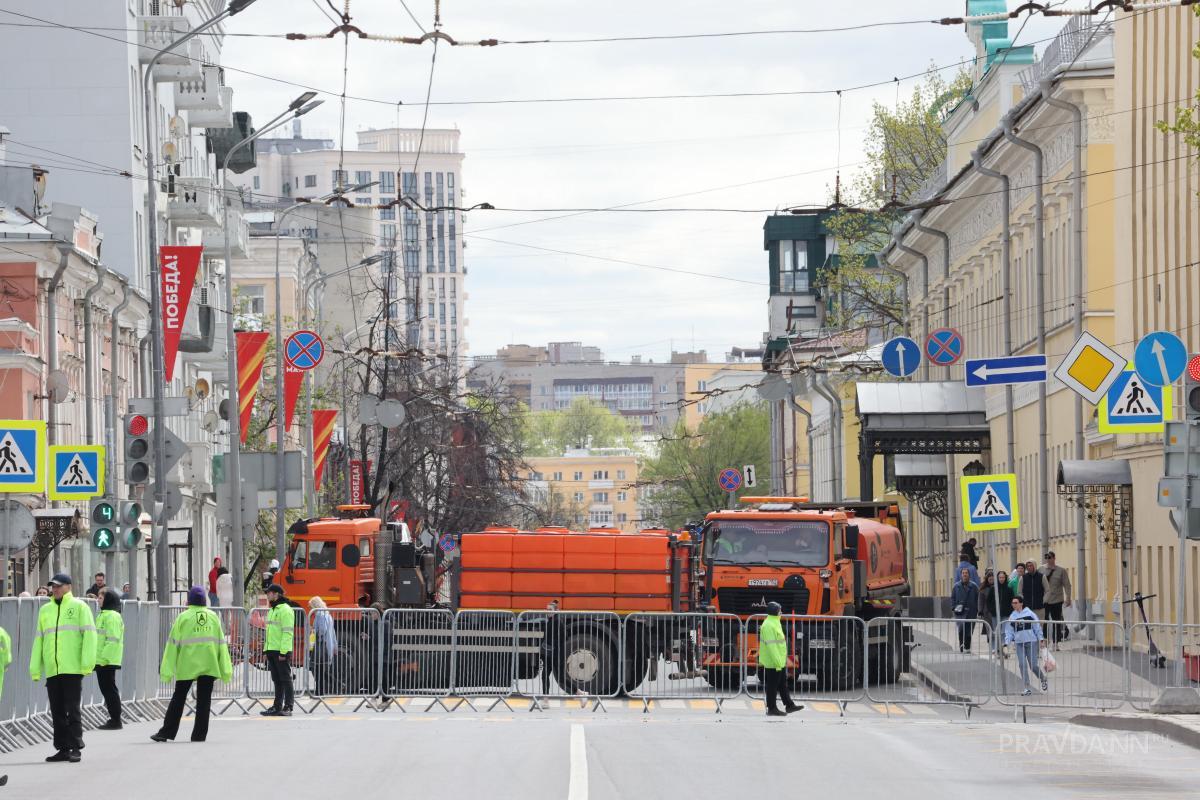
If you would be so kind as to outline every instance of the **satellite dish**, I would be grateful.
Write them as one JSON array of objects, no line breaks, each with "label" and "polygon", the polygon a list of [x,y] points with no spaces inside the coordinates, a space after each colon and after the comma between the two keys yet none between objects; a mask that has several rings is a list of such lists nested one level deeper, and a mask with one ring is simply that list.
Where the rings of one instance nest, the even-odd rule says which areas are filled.
[{"label": "satellite dish", "polygon": [[210,395],[210,387],[209,382],[205,379],[201,378],[197,380],[194,389],[195,396],[202,401]]},{"label": "satellite dish", "polygon": [[174,143],[170,142],[167,142],[162,145],[162,158],[165,163],[172,164],[177,161],[178,149]]},{"label": "satellite dish", "polygon": [[218,409],[219,415],[222,420],[228,421],[230,418],[232,410],[232,405],[230,399],[226,398],[219,403]]},{"label": "satellite dish", "polygon": [[213,433],[218,427],[220,419],[219,415],[215,412],[210,410],[204,416],[202,422],[202,429],[209,433]]},{"label": "satellite dish", "polygon": [[390,399],[379,402],[376,410],[376,414],[379,424],[388,429],[392,429],[397,427],[405,420],[406,412],[404,405],[398,400]]},{"label": "satellite dish", "polygon": [[[184,136],[186,124],[182,117],[178,115],[173,115],[169,121],[169,132],[174,137],[180,137]],[[177,1],[176,5],[180,6],[183,4]]]},{"label": "satellite dish", "polygon": [[69,380],[67,374],[61,370],[53,370],[48,374],[46,387],[49,398],[53,403],[58,404],[65,402],[68,398],[70,393]]},{"label": "satellite dish", "polygon": [[790,385],[777,374],[773,374],[768,376],[758,388],[758,392],[761,398],[768,401],[776,401],[784,399],[790,394]]},{"label": "satellite dish", "polygon": [[790,380],[793,391],[797,394],[805,394],[807,387],[807,375],[801,371],[793,374]]},{"label": "satellite dish", "polygon": [[359,399],[358,414],[358,420],[360,424],[367,425],[372,425],[378,423],[377,411],[379,404],[378,398],[371,396],[364,396]]}]

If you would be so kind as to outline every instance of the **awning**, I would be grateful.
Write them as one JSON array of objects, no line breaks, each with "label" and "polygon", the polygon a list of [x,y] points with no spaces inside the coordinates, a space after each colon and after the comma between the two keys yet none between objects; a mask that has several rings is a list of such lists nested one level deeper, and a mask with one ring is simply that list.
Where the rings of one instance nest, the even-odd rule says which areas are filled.
[{"label": "awning", "polygon": [[1088,491],[1111,491],[1115,488],[1132,486],[1132,477],[1129,462],[1123,459],[1102,459],[1100,460],[1064,460],[1059,462],[1057,481],[1058,487],[1071,487],[1074,491],[1082,493]]},{"label": "awning", "polygon": [[875,383],[857,383],[857,406],[862,425],[863,443],[870,454],[973,454],[982,452],[990,447],[990,428],[986,419],[985,396],[981,389],[971,389],[958,382],[902,382],[891,381]]}]

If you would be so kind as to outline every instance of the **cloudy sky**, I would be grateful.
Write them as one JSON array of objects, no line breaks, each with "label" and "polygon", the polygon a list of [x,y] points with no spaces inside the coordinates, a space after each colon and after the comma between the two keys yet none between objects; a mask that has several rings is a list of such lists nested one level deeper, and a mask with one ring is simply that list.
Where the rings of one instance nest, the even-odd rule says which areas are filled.
[{"label": "cloudy sky", "polygon": [[[759,343],[766,325],[767,261],[762,245],[763,210],[828,201],[839,158],[845,176],[861,161],[861,137],[873,102],[895,103],[895,84],[842,93],[840,135],[836,94],[518,103],[463,102],[651,95],[773,93],[838,89],[918,75],[931,65],[952,69],[974,54],[961,27],[916,24],[851,30],[623,42],[510,44],[487,48],[438,46],[427,125],[461,129],[467,202],[545,211],[476,211],[467,217],[468,337],[472,354],[492,353],[503,344],[574,340],[601,346],[610,360],[639,354],[658,360],[694,346],[716,354]],[[443,0],[441,29],[459,41],[599,38],[831,28],[962,14],[963,0],[859,0],[853,3],[672,1],[584,3],[543,0]],[[274,77],[328,91],[325,106],[305,119],[306,134],[339,138],[344,39],[308,42],[231,37],[224,64],[266,77],[231,72],[238,107],[267,120],[298,92]],[[355,130],[371,127],[421,127],[433,47],[350,39],[346,103],[345,134],[352,148]],[[231,23],[230,32],[317,34],[331,29],[328,0],[261,0]],[[351,0],[352,23],[373,35],[412,36],[421,34],[400,0]],[[1062,23],[1035,17],[1018,40],[1042,49]],[[553,210],[618,207],[743,209],[754,213],[690,211],[573,213]],[[433,28],[433,0],[406,0],[423,29]],[[900,92],[911,91],[915,78],[901,81]]]}]

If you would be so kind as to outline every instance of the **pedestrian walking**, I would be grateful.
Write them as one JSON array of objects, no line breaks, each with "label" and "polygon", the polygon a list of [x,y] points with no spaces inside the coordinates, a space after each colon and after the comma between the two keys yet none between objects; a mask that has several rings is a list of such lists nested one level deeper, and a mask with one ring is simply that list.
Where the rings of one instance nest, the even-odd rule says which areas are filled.
[{"label": "pedestrian walking", "polygon": [[[1008,576],[1005,571],[999,570],[992,580],[985,579],[985,585],[981,588],[979,603],[979,617],[989,622],[993,635],[993,649],[997,651],[1001,649],[1002,636],[1000,625],[1005,616],[1004,611],[1011,611],[1011,601],[1014,595],[1010,586]],[[997,593],[999,596],[997,604]]]},{"label": "pedestrian walking", "polygon": [[87,593],[99,599],[101,593],[106,586],[106,576],[104,572],[97,572],[94,576],[94,583],[87,589]]},{"label": "pedestrian walking", "polygon": [[[1015,596],[1022,593],[1022,584],[1024,573],[1024,563],[1019,563],[1014,566],[1013,570],[1009,575],[1009,586]],[[1006,611],[1008,607],[1004,607]]]},{"label": "pedestrian walking", "polygon": [[[766,704],[768,716],[782,716],[799,711],[804,706],[793,702],[788,686],[787,663],[788,649],[780,617],[782,609],[778,602],[772,601],[767,604],[767,616],[759,628],[759,639],[758,660],[764,674]],[[779,698],[783,699],[784,709],[780,710],[777,704]]]},{"label": "pedestrian walking", "polygon": [[218,601],[218,605],[222,607],[229,607],[233,605],[233,586],[231,574],[227,568],[223,566],[218,569],[216,585]]},{"label": "pedestrian walking", "polygon": [[161,728],[150,738],[158,743],[175,739],[191,687],[195,683],[196,691],[195,715],[191,737],[192,742],[205,742],[208,732],[213,686],[217,679],[228,683],[232,677],[232,662],[219,616],[205,606],[205,590],[199,586],[192,586],[187,594],[188,607],[176,618],[169,635],[160,666],[160,680],[164,683],[176,682]]},{"label": "pedestrian walking", "polygon": [[955,583],[959,582],[961,570],[966,569],[968,570],[970,581],[978,587],[980,580],[977,569],[968,558],[967,553],[959,553],[960,562],[955,569],[954,578]]},{"label": "pedestrian walking", "polygon": [[119,730],[123,728],[121,696],[117,686],[117,670],[121,670],[123,658],[124,621],[122,615],[122,601],[114,590],[106,589],[103,594],[101,609],[96,618],[98,645],[95,674],[109,717],[108,721],[98,727],[99,730]]},{"label": "pedestrian walking", "polygon": [[[0,699],[3,695],[3,686],[5,673],[12,661],[12,645],[10,636],[4,628],[0,627]],[[0,786],[6,785],[8,780],[7,774],[0,774]]]},{"label": "pedestrian walking", "polygon": [[267,596],[270,606],[266,622],[264,653],[274,686],[274,704],[260,714],[264,716],[290,716],[293,712],[294,695],[292,682],[290,656],[293,646],[294,612],[290,604],[285,600],[283,587],[273,583],[267,587]]},{"label": "pedestrian walking", "polygon": [[85,602],[71,594],[72,578],[64,573],[57,573],[50,581],[52,600],[42,605],[39,611],[30,662],[30,678],[36,682],[45,677],[53,730],[54,754],[45,759],[49,762],[79,762],[84,747],[81,708],[82,678],[94,670],[97,656],[97,634],[91,610]]},{"label": "pedestrian walking", "polygon": [[127,582],[122,585],[120,599],[125,600],[136,600],[132,592],[131,584]]},{"label": "pedestrian walking", "polygon": [[208,598],[210,606],[215,607],[219,605],[219,601],[217,589],[217,581],[222,564],[221,556],[214,557],[212,566],[208,574]]},{"label": "pedestrian walking", "polygon": [[46,586],[39,586],[35,592],[35,597],[48,597],[50,594],[49,588]]},{"label": "pedestrian walking", "polygon": [[1045,617],[1051,643],[1056,646],[1061,641],[1069,638],[1069,628],[1064,623],[1064,606],[1070,608],[1072,588],[1068,571],[1056,564],[1056,557],[1054,551],[1048,551],[1045,555],[1045,563],[1041,570],[1044,579],[1045,591],[1044,601]]},{"label": "pedestrian walking", "polygon": [[308,603],[312,616],[308,645],[310,665],[314,680],[316,695],[321,696],[326,695],[334,667],[334,658],[338,648],[338,644],[333,620],[325,602],[318,596],[313,596]]},{"label": "pedestrian walking", "polygon": [[972,565],[978,569],[979,559],[976,548],[977,546],[977,540],[972,537],[961,544],[961,551]]},{"label": "pedestrian walking", "polygon": [[971,648],[973,628],[979,612],[979,585],[971,580],[970,571],[966,568],[962,568],[959,574],[959,580],[952,589],[951,596],[951,602],[956,624],[959,648],[959,652],[969,652]]},{"label": "pedestrian walking", "polygon": [[1015,593],[1022,597],[1026,607],[1031,611],[1041,620],[1045,619],[1044,601],[1046,590],[1046,580],[1044,575],[1038,571],[1036,564],[1031,560],[1024,565],[1024,572],[1020,591]]},{"label": "pedestrian walking", "polygon": [[1023,685],[1022,697],[1032,695],[1029,676],[1030,671],[1040,679],[1042,692],[1048,691],[1048,679],[1039,665],[1039,651],[1043,636],[1042,627],[1035,613],[1024,605],[1023,597],[1015,596],[1011,602],[1012,611],[1005,623],[1005,644],[1014,644]]}]

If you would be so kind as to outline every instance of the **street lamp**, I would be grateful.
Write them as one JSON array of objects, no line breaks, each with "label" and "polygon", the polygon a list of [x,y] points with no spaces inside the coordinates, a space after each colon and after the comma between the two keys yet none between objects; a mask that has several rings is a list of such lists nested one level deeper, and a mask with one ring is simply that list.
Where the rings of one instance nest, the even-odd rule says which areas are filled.
[{"label": "street lamp", "polygon": [[283,353],[282,318],[282,300],[280,266],[280,246],[283,224],[287,216],[301,207],[315,205],[342,198],[345,194],[363,191],[376,185],[379,181],[373,181],[346,188],[336,187],[335,191],[316,199],[301,199],[284,210],[276,220],[274,278],[275,286],[276,426],[276,557],[282,563],[285,556],[286,543],[284,522],[286,501],[285,484],[285,445],[286,423],[284,409],[284,377],[285,365]]},{"label": "street lamp", "polygon": [[[154,510],[161,509],[166,490],[164,403],[165,380],[164,349],[161,312],[161,271],[158,256],[156,205],[157,193],[153,140],[156,116],[152,107],[151,84],[154,67],[164,55],[250,6],[256,0],[232,0],[225,9],[159,50],[146,65],[143,80],[146,179],[147,183],[147,223],[150,273],[152,376],[151,384],[153,404],[154,466]],[[160,602],[169,601],[169,555],[165,532],[153,537],[156,554],[156,596]],[[152,519],[152,524],[165,529],[165,519]]]},{"label": "street lamp", "polygon": [[222,216],[221,220],[224,242],[226,327],[229,401],[234,412],[230,414],[227,483],[229,488],[232,561],[233,604],[241,605],[243,601],[244,583],[244,564],[240,494],[241,488],[240,459],[240,414],[232,265],[232,251],[228,220],[228,201],[223,190],[230,161],[235,153],[286,122],[288,117],[295,120],[320,105],[323,101],[313,99],[316,93],[309,90],[291,102],[286,110],[233,146],[224,157],[221,167],[221,184],[220,191]]}]

